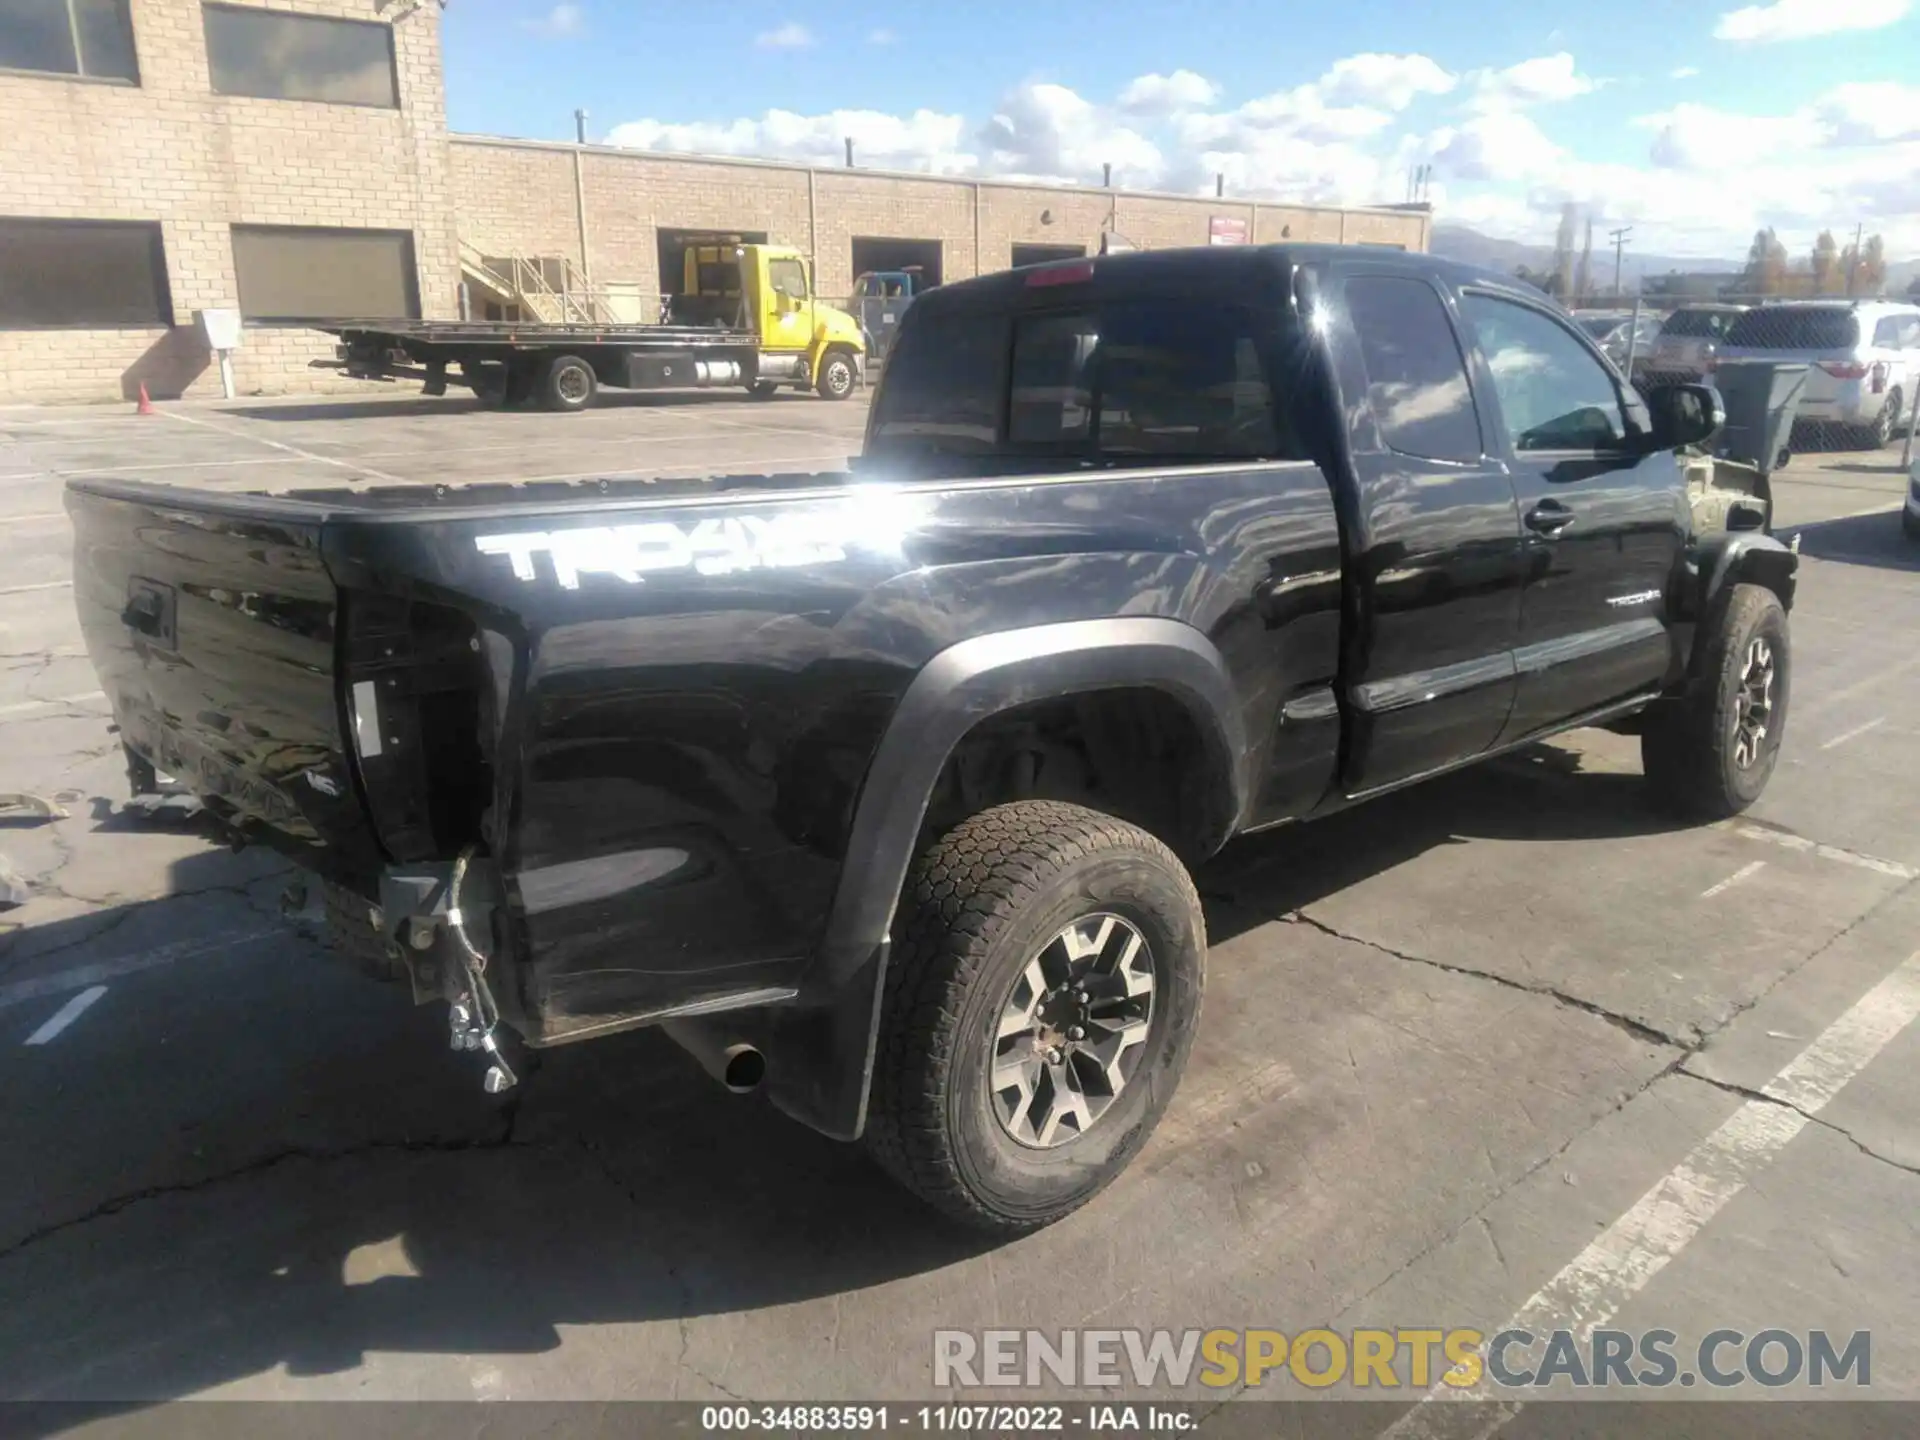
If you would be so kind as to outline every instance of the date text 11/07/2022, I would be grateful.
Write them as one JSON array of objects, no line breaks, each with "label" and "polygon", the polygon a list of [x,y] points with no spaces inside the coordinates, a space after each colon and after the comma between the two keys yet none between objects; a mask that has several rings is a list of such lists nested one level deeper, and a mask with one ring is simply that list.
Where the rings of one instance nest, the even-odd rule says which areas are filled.
[{"label": "date text 11/07/2022", "polygon": [[1034,1434],[1075,1432],[1092,1435],[1138,1432],[1183,1433],[1197,1429],[1205,1412],[1200,1406],[1120,1403],[1050,1404],[962,1404],[922,1405],[799,1404],[706,1406],[700,1413],[702,1434],[808,1432],[871,1435],[910,1431],[971,1434]]}]

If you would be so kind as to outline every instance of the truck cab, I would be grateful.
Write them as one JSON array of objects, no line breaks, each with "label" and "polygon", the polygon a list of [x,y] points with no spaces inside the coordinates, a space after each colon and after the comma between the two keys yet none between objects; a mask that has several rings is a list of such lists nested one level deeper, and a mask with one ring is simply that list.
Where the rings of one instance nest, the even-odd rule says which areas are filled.
[{"label": "truck cab", "polygon": [[816,299],[809,261],[793,247],[722,241],[688,247],[684,255],[683,294],[674,301],[674,319],[679,323],[706,324],[754,332],[762,355],[757,373],[765,378],[754,393],[771,393],[783,378],[801,384],[834,381],[834,374],[822,369],[837,348],[851,357],[844,375],[847,390],[859,381],[867,348],[859,324],[850,314]]}]

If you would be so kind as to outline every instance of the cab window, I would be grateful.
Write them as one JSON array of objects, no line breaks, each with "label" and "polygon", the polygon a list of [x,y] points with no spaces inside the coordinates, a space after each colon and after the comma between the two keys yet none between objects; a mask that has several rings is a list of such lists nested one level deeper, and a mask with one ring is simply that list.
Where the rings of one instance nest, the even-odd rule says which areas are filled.
[{"label": "cab window", "polygon": [[804,300],[809,297],[804,265],[798,259],[787,258],[768,260],[769,287],[777,293],[795,300]]},{"label": "cab window", "polygon": [[1627,431],[1619,395],[1610,372],[1559,322],[1532,307],[1487,294],[1467,292],[1461,309],[1474,328],[1492,374],[1493,384],[1512,445],[1517,452],[1614,449],[1625,443]]}]

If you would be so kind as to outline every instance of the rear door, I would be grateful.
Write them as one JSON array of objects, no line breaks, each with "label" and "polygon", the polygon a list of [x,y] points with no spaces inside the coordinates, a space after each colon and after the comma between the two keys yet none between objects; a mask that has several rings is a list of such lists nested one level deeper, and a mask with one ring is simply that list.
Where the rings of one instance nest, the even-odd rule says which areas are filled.
[{"label": "rear door", "polygon": [[1515,705],[1501,739],[1507,743],[1656,686],[1667,671],[1670,650],[1665,619],[1666,590],[1690,531],[1690,514],[1678,461],[1668,450],[1644,454],[1631,442],[1623,393],[1615,375],[1574,328],[1546,308],[1509,294],[1465,289],[1460,310],[1471,327],[1492,395],[1497,443],[1511,468],[1523,530],[1526,582],[1522,597]]},{"label": "rear door", "polygon": [[1352,461],[1359,484],[1359,512],[1348,564],[1359,614],[1342,663],[1353,728],[1344,782],[1347,795],[1361,794],[1476,755],[1496,742],[1513,704],[1522,578],[1522,545],[1513,484],[1476,410],[1474,388],[1444,293],[1424,278],[1352,267],[1335,269],[1335,287],[1351,324],[1333,331],[1354,340],[1336,359],[1348,412]]}]

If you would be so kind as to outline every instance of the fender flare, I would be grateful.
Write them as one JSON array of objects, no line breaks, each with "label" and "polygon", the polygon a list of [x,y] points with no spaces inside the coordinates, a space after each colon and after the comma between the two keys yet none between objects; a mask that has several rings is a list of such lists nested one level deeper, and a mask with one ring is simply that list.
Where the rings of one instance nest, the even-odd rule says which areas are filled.
[{"label": "fender flare", "polygon": [[1717,533],[1701,542],[1686,559],[1675,617],[1674,633],[1676,670],[1672,674],[1672,685],[1690,685],[1696,677],[1706,633],[1734,587],[1742,583],[1758,584],[1777,594],[1784,608],[1790,611],[1795,599],[1799,555],[1774,537],[1755,531]]},{"label": "fender flare", "polygon": [[860,792],[822,942],[793,1005],[763,1011],[758,1027],[738,1017],[769,1058],[767,1089],[776,1105],[791,1116],[834,1138],[854,1140],[863,1133],[894,915],[934,786],[954,747],[981,721],[1008,709],[1046,699],[1113,688],[1154,688],[1170,694],[1192,713],[1208,748],[1210,769],[1226,782],[1213,845],[1229,839],[1248,805],[1250,758],[1237,690],[1217,648],[1202,632],[1182,622],[1154,616],[1053,623],[963,640],[934,656],[910,682],[880,742]]},{"label": "fender flare", "polygon": [[1754,531],[1739,531],[1717,535],[1702,544],[1695,559],[1698,589],[1693,608],[1694,617],[1703,619],[1711,613],[1735,584],[1752,582],[1775,592],[1785,609],[1792,609],[1797,583],[1798,555],[1774,537]]}]

